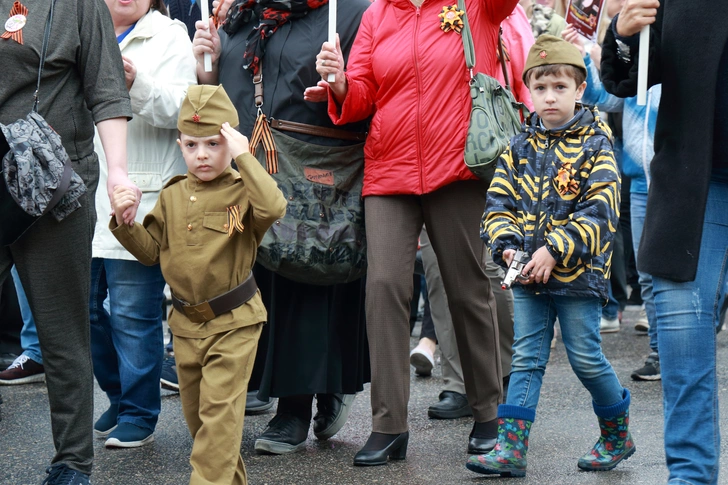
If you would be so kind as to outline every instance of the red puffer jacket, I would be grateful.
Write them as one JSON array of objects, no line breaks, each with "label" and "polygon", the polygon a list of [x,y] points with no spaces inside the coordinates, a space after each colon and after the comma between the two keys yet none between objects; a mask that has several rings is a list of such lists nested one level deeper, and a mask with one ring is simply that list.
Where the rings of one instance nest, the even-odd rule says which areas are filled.
[{"label": "red puffer jacket", "polygon": [[[427,194],[456,181],[475,178],[464,164],[463,157],[471,103],[469,92],[469,74],[466,68],[461,36],[453,30],[442,31],[440,16],[446,2],[427,0],[418,9],[408,0],[376,0],[364,14],[347,65],[348,93],[340,112],[330,93],[329,100],[329,113],[335,124],[344,124],[373,116],[365,148],[365,170],[363,195]],[[496,54],[499,25],[513,10],[518,0],[465,0],[475,45],[476,70],[494,76],[500,68]],[[448,1],[457,6],[457,0]]]}]

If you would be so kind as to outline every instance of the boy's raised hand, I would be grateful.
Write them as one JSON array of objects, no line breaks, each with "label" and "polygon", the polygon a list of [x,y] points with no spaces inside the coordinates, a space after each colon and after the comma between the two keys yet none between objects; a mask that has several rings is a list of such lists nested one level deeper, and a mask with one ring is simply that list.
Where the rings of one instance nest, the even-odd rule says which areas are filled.
[{"label": "boy's raised hand", "polygon": [[[116,219],[117,225],[121,225],[124,224],[124,220],[123,215],[125,210],[136,205],[137,203],[137,198],[135,190],[127,186],[117,185],[114,189],[111,196],[112,214]],[[134,219],[129,222],[130,227],[134,225]]]},{"label": "boy's raised hand", "polygon": [[228,148],[233,159],[237,159],[237,157],[245,153],[249,153],[249,142],[247,137],[243,135],[233,128],[232,128],[228,122],[224,122],[221,128],[221,133],[228,143]]},{"label": "boy's raised hand", "polygon": [[528,281],[522,281],[523,284],[538,283],[547,283],[550,277],[552,271],[556,264],[556,261],[545,246],[539,249],[532,255],[531,260],[526,265],[522,272],[525,275],[529,275]]}]

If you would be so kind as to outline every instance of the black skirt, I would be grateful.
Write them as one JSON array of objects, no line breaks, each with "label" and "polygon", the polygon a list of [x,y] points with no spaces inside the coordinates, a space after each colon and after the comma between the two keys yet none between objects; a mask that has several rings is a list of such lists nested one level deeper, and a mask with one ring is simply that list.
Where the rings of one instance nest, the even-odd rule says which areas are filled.
[{"label": "black skirt", "polygon": [[258,398],[263,399],[308,394],[335,393],[353,394],[363,389],[363,384],[370,381],[369,357],[365,323],[365,279],[339,285],[322,286],[299,283],[282,277],[256,264],[254,268],[254,274],[268,312],[268,324],[264,326],[249,387],[250,390],[259,389]]}]

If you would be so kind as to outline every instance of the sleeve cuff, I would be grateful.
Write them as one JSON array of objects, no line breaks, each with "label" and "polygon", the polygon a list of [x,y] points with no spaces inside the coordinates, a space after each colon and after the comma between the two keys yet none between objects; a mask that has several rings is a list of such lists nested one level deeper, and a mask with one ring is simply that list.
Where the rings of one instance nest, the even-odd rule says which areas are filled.
[{"label": "sleeve cuff", "polygon": [[150,77],[146,73],[138,72],[134,82],[129,92],[129,94],[131,101],[131,106],[133,113],[141,113],[142,110],[146,102],[151,96],[152,84]]},{"label": "sleeve cuff", "polygon": [[637,34],[630,36],[625,37],[618,34],[616,27],[619,16],[618,13],[613,19],[610,27],[614,35],[616,40],[620,41],[627,45],[630,49],[639,47],[639,35]]}]

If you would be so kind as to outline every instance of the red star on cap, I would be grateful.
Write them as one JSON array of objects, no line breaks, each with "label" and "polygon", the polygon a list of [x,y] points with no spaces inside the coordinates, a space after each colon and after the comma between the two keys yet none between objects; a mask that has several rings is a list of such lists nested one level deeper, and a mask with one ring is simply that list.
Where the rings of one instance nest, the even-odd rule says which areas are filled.
[{"label": "red star on cap", "polygon": [[200,119],[199,115],[196,112],[192,117],[192,121],[196,123],[199,123]]},{"label": "red star on cap", "polygon": [[547,56],[547,55],[546,51],[541,51],[539,55],[542,59],[546,58]]}]

